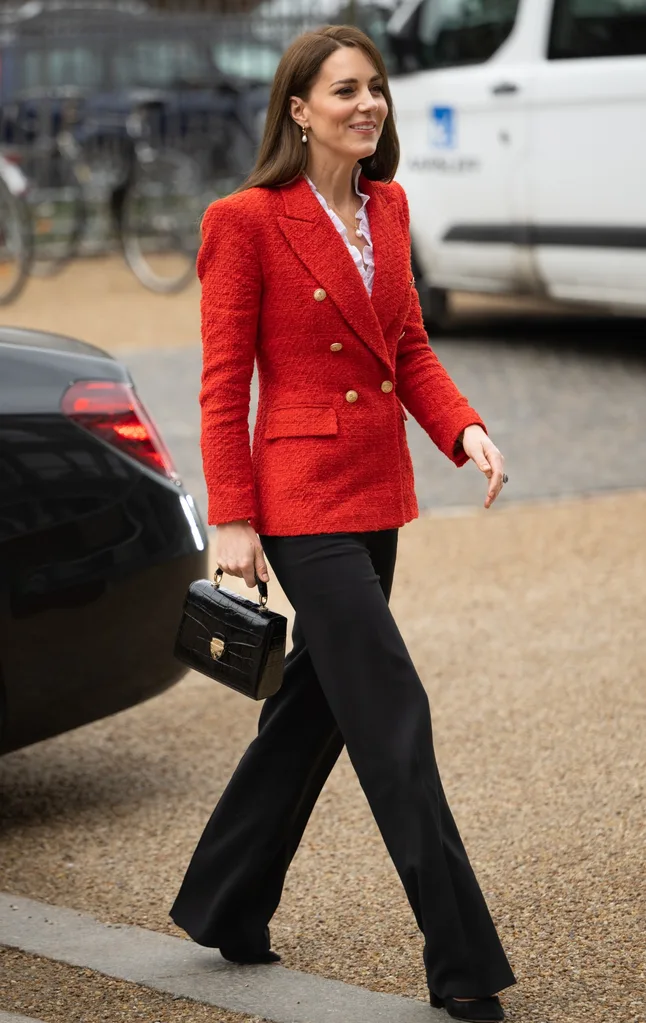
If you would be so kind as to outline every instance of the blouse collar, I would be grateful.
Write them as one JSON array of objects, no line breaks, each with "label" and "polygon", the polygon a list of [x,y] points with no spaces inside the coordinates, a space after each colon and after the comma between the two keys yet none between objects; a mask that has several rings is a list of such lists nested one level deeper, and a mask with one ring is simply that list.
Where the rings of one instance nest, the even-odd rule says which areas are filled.
[{"label": "blouse collar", "polygon": [[[359,163],[354,174],[354,186],[356,194],[361,198],[362,204],[357,213],[357,218],[360,222],[359,226],[368,244],[371,245],[371,240],[366,206],[371,196],[361,191],[359,187],[359,179],[363,168]],[[329,215],[341,233],[347,236],[347,229],[336,213],[329,206],[324,196],[319,192],[314,184],[307,174],[303,174],[314,194],[324,209]]]}]

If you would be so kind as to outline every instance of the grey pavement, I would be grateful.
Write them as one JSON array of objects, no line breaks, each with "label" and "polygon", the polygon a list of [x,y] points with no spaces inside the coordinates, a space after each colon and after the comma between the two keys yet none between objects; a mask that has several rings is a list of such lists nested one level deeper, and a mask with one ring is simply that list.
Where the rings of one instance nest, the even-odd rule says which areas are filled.
[{"label": "grey pavement", "polygon": [[380,993],[275,965],[243,967],[227,963],[217,953],[186,940],[132,926],[104,924],[83,913],[0,892],[0,944],[71,965],[97,971],[108,976],[224,1009],[255,1015],[280,1023],[367,1023],[441,1023],[442,1014],[428,1004],[399,996]]},{"label": "grey pavement", "polygon": [[[646,341],[631,341],[637,321],[607,320],[604,344],[590,326],[590,338],[586,337],[585,321],[562,324],[560,329],[575,340],[559,338],[558,322],[542,335],[525,338],[528,327],[499,327],[497,337],[481,339],[458,335],[437,341],[433,346],[444,365],[484,419],[495,442],[504,453],[510,481],[500,501],[526,501],[646,486]],[[200,346],[172,350],[133,351],[125,355],[143,399],[157,421],[187,485],[203,513],[207,505],[199,452],[199,421]],[[458,471],[441,455],[418,425],[409,418],[408,435],[413,458],[420,509],[481,506],[484,496],[484,480],[471,464]],[[252,400],[252,422],[257,392],[254,385]]]},{"label": "grey pavement", "polygon": [[20,1015],[0,1011],[0,1023],[39,1023],[41,1022],[31,1018]]}]

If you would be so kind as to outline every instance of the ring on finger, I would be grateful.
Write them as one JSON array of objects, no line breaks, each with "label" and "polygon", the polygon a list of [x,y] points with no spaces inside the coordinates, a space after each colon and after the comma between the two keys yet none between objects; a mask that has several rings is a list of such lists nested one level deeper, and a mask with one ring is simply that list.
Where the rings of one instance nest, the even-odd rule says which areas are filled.
[{"label": "ring on finger", "polygon": [[502,484],[506,484],[508,482],[508,478],[509,479],[507,474],[503,474],[502,479]]}]

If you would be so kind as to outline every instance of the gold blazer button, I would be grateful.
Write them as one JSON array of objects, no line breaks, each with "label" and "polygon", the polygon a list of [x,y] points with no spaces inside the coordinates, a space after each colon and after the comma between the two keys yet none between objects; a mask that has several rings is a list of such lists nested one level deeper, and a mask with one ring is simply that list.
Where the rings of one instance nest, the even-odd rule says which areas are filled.
[{"label": "gold blazer button", "polygon": [[392,392],[394,386],[391,380],[386,380],[382,382],[381,387],[382,392],[387,393]]},{"label": "gold blazer button", "polygon": [[350,390],[346,393],[345,397],[348,402],[353,403],[357,401],[358,397],[358,393],[354,390]]},{"label": "gold blazer button", "polygon": [[317,288],[313,294],[314,299],[319,302],[324,300],[327,296],[326,291],[322,288]]},{"label": "gold blazer button", "polygon": [[343,347],[343,343],[334,343],[330,345],[330,351],[335,352],[341,351]]}]

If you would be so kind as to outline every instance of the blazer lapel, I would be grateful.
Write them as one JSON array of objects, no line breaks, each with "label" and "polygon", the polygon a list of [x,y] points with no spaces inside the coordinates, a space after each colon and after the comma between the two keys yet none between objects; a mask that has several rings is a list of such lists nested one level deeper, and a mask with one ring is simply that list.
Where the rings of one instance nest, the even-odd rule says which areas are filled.
[{"label": "blazer lapel", "polygon": [[409,253],[397,202],[386,198],[383,190],[374,188],[373,183],[362,177],[361,188],[371,196],[367,207],[372,241],[375,270],[372,294],[372,303],[374,311],[379,321],[384,335],[388,327],[395,317],[402,302],[408,295],[410,282],[407,271],[409,264]]},{"label": "blazer lapel", "polygon": [[[301,177],[294,182],[280,189],[283,197],[285,216],[278,215],[279,226],[291,248],[325,290],[351,328],[388,367],[392,369],[381,324],[360,275],[342,239],[328,215],[321,206],[305,178]],[[371,230],[373,229],[371,202],[368,207]]]}]

